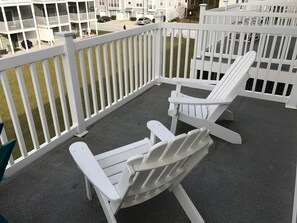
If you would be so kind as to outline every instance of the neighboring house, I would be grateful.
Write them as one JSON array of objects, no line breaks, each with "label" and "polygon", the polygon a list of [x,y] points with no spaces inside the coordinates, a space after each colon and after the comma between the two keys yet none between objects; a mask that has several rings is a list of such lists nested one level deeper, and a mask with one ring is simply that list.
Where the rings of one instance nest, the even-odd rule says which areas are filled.
[{"label": "neighboring house", "polygon": [[2,49],[1,54],[4,51],[9,51],[13,53],[18,49],[22,48],[29,49],[35,45],[41,46],[41,43],[45,42],[51,45],[55,42],[54,33],[64,31],[74,30],[80,37],[91,34],[91,23],[96,24],[95,4],[94,0],[12,0],[0,0],[0,50]]},{"label": "neighboring house", "polygon": [[110,16],[115,15],[117,20],[128,19],[132,17],[140,18],[138,17],[146,16],[152,18],[156,15],[165,15],[167,20],[170,20],[176,17],[184,17],[185,13],[186,5],[186,0],[96,0],[98,10],[97,14],[101,16],[106,15]]},{"label": "neighboring house", "polygon": [[[9,51],[13,53],[18,49],[22,47],[28,50],[32,46],[26,41],[28,40],[34,43],[39,42],[39,38],[36,26],[36,22],[32,2],[29,0],[1,0],[0,3],[1,10],[0,11],[0,48],[4,51]],[[21,45],[23,41],[23,46]]]}]

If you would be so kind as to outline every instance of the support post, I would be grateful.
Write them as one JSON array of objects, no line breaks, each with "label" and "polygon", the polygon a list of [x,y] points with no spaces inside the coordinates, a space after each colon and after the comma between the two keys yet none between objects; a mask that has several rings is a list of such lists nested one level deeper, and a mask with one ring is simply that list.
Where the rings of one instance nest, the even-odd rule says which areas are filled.
[{"label": "support post", "polygon": [[293,72],[295,69],[296,76],[295,74],[295,79],[293,83],[291,93],[289,98],[286,104],[287,109],[288,108],[297,109],[297,61],[296,59],[295,64],[296,64],[293,69]]},{"label": "support post", "polygon": [[[204,3],[199,5],[200,7],[200,13],[199,20],[199,24],[204,24],[205,22],[205,18],[204,20],[206,9],[207,4]],[[201,58],[202,42],[203,44],[202,37],[202,33],[203,32],[199,31],[198,39],[197,48],[197,58]],[[197,59],[195,58],[194,58],[192,59]]]},{"label": "support post", "polygon": [[55,34],[59,37],[59,42],[64,45],[64,53],[62,56],[64,70],[67,90],[69,99],[70,108],[73,124],[77,126],[77,137],[81,137],[87,134],[86,128],[86,124],[84,120],[83,108],[82,103],[80,92],[80,88],[77,70],[76,60],[74,46],[73,37],[75,33],[66,31],[67,32],[60,32]]},{"label": "support post", "polygon": [[228,0],[223,0],[225,9],[226,12],[228,9]]},{"label": "support post", "polygon": [[[160,81],[162,65],[162,32],[161,25],[158,30],[155,32],[154,39],[154,73],[155,77],[158,81],[158,85],[160,85]],[[163,15],[156,15],[155,18],[155,23],[160,23],[160,25],[163,21],[164,17]]]}]

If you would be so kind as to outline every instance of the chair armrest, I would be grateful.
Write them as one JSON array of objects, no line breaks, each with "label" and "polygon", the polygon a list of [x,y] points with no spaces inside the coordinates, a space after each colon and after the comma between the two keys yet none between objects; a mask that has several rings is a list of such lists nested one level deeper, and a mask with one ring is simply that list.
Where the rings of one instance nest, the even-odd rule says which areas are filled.
[{"label": "chair armrest", "polygon": [[214,99],[203,99],[188,97],[172,97],[172,96],[167,100],[171,103],[176,104],[181,104],[198,105],[218,105],[227,104],[231,104],[232,100]]},{"label": "chair armrest", "polygon": [[154,144],[155,142],[155,136],[161,140],[162,141],[166,141],[170,140],[175,137],[173,133],[168,130],[163,124],[158,121],[152,120],[153,121],[149,121],[147,124],[148,129],[151,131],[151,140]]},{"label": "chair armrest", "polygon": [[104,172],[89,149],[87,145],[83,142],[75,142],[77,143],[73,143],[70,147],[69,150],[74,160],[78,166],[91,183],[98,188],[100,192],[102,192],[105,196],[111,200],[116,200],[121,199],[121,198],[117,191],[109,180]]},{"label": "chair armrest", "polygon": [[208,85],[214,85],[218,83],[220,81],[212,80],[203,80],[187,78],[173,78],[173,81],[177,82],[177,84],[186,85],[184,84],[189,85],[201,84]]}]

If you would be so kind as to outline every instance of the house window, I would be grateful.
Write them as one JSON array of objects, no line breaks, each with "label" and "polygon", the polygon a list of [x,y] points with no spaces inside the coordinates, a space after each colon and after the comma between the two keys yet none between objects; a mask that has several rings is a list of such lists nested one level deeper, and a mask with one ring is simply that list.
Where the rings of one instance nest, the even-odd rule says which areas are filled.
[{"label": "house window", "polygon": [[128,2],[129,5],[131,5],[131,2]]},{"label": "house window", "polygon": [[99,0],[98,4],[99,2],[99,5],[104,5],[104,1],[106,0]]}]

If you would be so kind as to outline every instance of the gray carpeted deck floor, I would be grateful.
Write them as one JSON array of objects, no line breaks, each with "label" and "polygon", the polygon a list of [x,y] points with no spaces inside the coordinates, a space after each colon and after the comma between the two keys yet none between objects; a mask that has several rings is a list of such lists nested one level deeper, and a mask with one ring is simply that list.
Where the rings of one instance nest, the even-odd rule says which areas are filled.
[{"label": "gray carpeted deck floor", "polygon": [[[238,97],[230,107],[235,115],[235,120],[231,122],[223,121],[221,124],[240,133],[243,139],[243,145],[232,145],[214,137],[214,143],[209,154],[193,172],[183,181],[183,185],[188,194],[207,223],[287,223],[291,222],[297,151],[297,111],[284,108],[284,104]],[[146,122],[153,119],[161,121],[165,126],[169,127],[171,118],[167,115],[168,103],[167,99],[173,87],[165,84],[161,86],[156,86],[98,122],[88,129],[89,133],[81,139],[75,137],[56,148],[0,185],[0,212],[11,223],[69,223],[78,223],[107,222],[96,195],[90,203],[86,198],[83,177],[70,156],[68,149],[69,145],[75,141],[81,140],[89,144],[95,154],[136,141],[145,137],[149,137],[149,132],[146,128]],[[118,223],[131,223],[135,222],[150,223],[183,223],[190,222],[172,193],[166,192],[160,196],[138,206],[122,210],[117,214]],[[188,125],[179,122],[177,132],[181,133],[193,128]],[[201,96],[206,96],[207,92],[200,91],[191,93]]]}]

